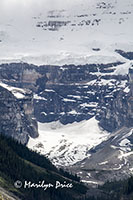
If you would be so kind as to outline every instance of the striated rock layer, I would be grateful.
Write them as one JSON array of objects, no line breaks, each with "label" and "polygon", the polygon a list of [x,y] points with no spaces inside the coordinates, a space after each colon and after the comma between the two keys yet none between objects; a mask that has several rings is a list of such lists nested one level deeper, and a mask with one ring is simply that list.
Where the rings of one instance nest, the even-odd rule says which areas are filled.
[{"label": "striated rock layer", "polygon": [[115,62],[117,63],[101,64],[90,64],[75,66],[76,65],[53,66],[41,66],[29,65],[25,63],[20,63],[4,64],[0,66],[0,79],[9,85],[17,87],[26,88],[30,89],[34,94],[34,114],[37,120],[38,121],[43,123],[46,122],[50,122],[58,120],[64,124],[72,123],[76,121],[78,122],[83,120],[88,119],[96,115],[99,105],[102,105],[102,99],[105,107],[115,98],[119,91],[124,89],[128,85],[128,76],[119,74],[115,72],[119,67],[125,63]]}]

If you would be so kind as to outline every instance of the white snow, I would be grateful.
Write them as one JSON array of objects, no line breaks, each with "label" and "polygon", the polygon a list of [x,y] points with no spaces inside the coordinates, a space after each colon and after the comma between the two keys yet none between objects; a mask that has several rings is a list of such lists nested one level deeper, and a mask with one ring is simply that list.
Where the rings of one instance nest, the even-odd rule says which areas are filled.
[{"label": "white snow", "polygon": [[130,145],[130,141],[126,138],[124,139],[120,142],[120,146],[124,147],[123,146],[125,147]]},{"label": "white snow", "polygon": [[[80,123],[74,122],[73,124],[63,125],[58,122],[46,123],[43,124],[39,123],[39,137],[35,139],[31,138],[30,139],[28,145],[28,147],[41,153],[41,154],[48,155],[48,156],[52,161],[55,165],[59,166],[60,165],[66,166],[71,165],[75,163],[84,159],[85,158],[90,156],[90,154],[86,153],[89,151],[88,150],[102,142],[102,141],[107,139],[109,135],[108,134],[107,132],[101,130],[98,125],[98,122],[94,117],[86,121],[78,122]],[[40,145],[38,147],[38,144],[42,144]]]},{"label": "white snow", "polygon": [[77,172],[77,174],[82,174],[84,172]]},{"label": "white snow", "polygon": [[67,113],[74,115],[77,115],[79,113],[75,110],[73,110]]},{"label": "white snow", "polygon": [[[59,65],[68,64],[72,64],[101,63],[110,63],[119,61],[127,63],[129,61],[115,52],[115,49],[121,49],[127,51],[133,51],[133,45],[132,36],[133,34],[133,16],[132,18],[133,9],[132,0],[114,1],[116,0],[108,1],[106,3],[106,8],[99,8],[98,4],[99,0],[78,0],[72,1],[68,0],[62,3],[62,0],[42,0],[35,1],[34,0],[26,2],[21,0],[18,1],[0,0],[0,7],[0,63],[20,62],[21,61],[39,65],[42,64]],[[59,27],[58,30],[53,31],[49,30],[49,27],[36,27],[37,23],[45,21],[47,23],[50,21],[70,21],[66,26]],[[127,73],[127,66],[125,66],[123,72],[118,71],[120,70],[116,68],[116,73]],[[88,20],[90,24],[86,26],[85,20]],[[100,51],[93,51],[99,47]],[[95,21],[99,19],[99,24]],[[75,23],[75,27],[71,25]],[[49,17],[51,14],[52,18]],[[88,15],[84,17],[83,15]]]},{"label": "white snow", "polygon": [[124,164],[118,164],[120,165],[116,168],[111,168],[111,170],[116,170],[116,171],[121,169],[122,168]]},{"label": "white snow", "polygon": [[130,90],[129,87],[126,87],[124,90],[124,92],[129,93]]},{"label": "white snow", "polygon": [[99,185],[99,182],[88,180],[81,180],[81,182],[91,184]]},{"label": "white snow", "polygon": [[133,173],[133,168],[128,169],[132,172],[130,173]]},{"label": "white snow", "polygon": [[76,102],[76,100],[64,98],[63,101],[68,102]]},{"label": "white snow", "polygon": [[104,162],[99,163],[99,165],[104,165],[108,163],[108,161],[104,161]]},{"label": "white snow", "polygon": [[132,66],[133,62],[131,61],[129,61],[121,65],[118,65],[116,68],[116,69],[113,74],[118,75],[124,75],[128,74],[129,68]]},{"label": "white snow", "polygon": [[71,95],[67,95],[67,97],[72,97],[73,98],[80,99],[81,97],[82,96]]},{"label": "white snow", "polygon": [[39,100],[45,100],[46,102],[47,99],[36,94],[34,94],[34,99]]},{"label": "white snow", "polygon": [[13,91],[14,96],[18,98],[19,99],[23,99],[25,96],[23,94],[16,91]]},{"label": "white snow", "polygon": [[88,102],[90,103],[85,103],[79,105],[82,107],[96,107],[97,105],[97,103],[93,102]]},{"label": "white snow", "polygon": [[45,89],[45,92],[56,92],[54,90],[50,89]]},{"label": "white snow", "polygon": [[113,145],[110,145],[110,147],[114,149],[118,149],[119,148]]},{"label": "white snow", "polygon": [[122,139],[124,139],[128,137],[133,134],[133,129],[131,127],[131,129],[127,134],[122,137]]},{"label": "white snow", "polygon": [[121,155],[119,157],[120,159],[123,158],[133,155],[133,151],[126,153],[122,151],[121,150]]},{"label": "white snow", "polygon": [[42,112],[40,113],[46,116],[48,114],[46,112]]},{"label": "white snow", "polygon": [[107,80],[102,78],[98,80],[94,80],[87,83],[87,85],[97,85],[95,84],[101,85],[105,85],[114,86],[114,83],[117,81],[114,79]]},{"label": "white snow", "polygon": [[19,99],[23,99],[25,97],[26,91],[23,89],[11,86],[8,85],[2,82],[0,82],[0,86],[1,86],[10,91],[11,91],[14,96]]}]

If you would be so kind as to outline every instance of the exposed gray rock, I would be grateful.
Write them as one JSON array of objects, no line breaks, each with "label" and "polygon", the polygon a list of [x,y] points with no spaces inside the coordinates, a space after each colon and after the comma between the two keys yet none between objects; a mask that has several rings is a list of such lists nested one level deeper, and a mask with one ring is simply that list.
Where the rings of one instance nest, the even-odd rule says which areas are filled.
[{"label": "exposed gray rock", "polygon": [[0,114],[1,112],[0,119],[0,133],[5,135],[10,136],[14,138],[24,144],[26,144],[28,141],[29,136],[33,137],[37,137],[38,135],[37,126],[35,122],[31,117],[29,114],[28,116],[23,107],[25,104],[26,106],[26,101],[23,105],[12,93],[12,92],[0,86]]},{"label": "exposed gray rock", "polygon": [[[49,122],[59,120],[61,123],[66,124],[76,121],[78,122],[82,120],[88,119],[96,115],[97,111],[100,107],[102,98],[104,106],[109,102],[111,98],[114,99],[118,92],[122,88],[121,83],[126,82],[128,83],[128,77],[119,75],[111,74],[115,69],[119,65],[123,63],[116,62],[118,63],[100,64],[87,64],[83,66],[68,65],[60,66],[41,66],[29,65],[25,63],[20,63],[4,64],[0,66],[0,79],[9,85],[11,85],[16,87],[27,88],[34,92],[34,114],[38,122]],[[105,96],[107,96],[112,96],[109,98]],[[117,89],[116,94],[114,91]]]},{"label": "exposed gray rock", "polygon": [[130,132],[131,133],[132,128],[122,127],[122,128],[112,134],[112,137],[100,144],[94,149],[93,149],[87,153],[92,155],[91,156],[74,165],[68,168],[71,169],[73,172],[78,173],[82,180],[85,180],[88,184],[92,185],[93,184],[95,185],[102,184],[106,181],[126,179],[128,177],[132,175],[133,156],[133,152],[131,151],[133,143],[125,144],[121,142],[126,139],[129,133]]},{"label": "exposed gray rock", "polygon": [[[25,63],[16,63],[0,65],[0,80],[8,85],[21,88],[31,89],[24,98],[14,99],[15,105],[21,105],[21,111],[15,111],[14,109],[16,121],[13,121],[13,127],[18,127],[15,123],[23,124],[23,130],[26,127],[25,135],[27,139],[29,136],[36,137],[37,135],[36,129],[37,131],[36,120],[35,122],[35,126],[33,120],[34,114],[38,122],[49,122],[58,120],[62,123],[65,124],[88,119],[95,116],[99,121],[100,126],[111,132],[109,140],[100,144],[94,149],[87,153],[93,157],[85,160],[85,168],[84,173],[81,167],[84,161],[71,168],[75,172],[83,172],[83,179],[90,171],[94,171],[91,174],[92,178],[87,179],[91,181],[99,181],[99,183],[103,183],[105,178],[109,179],[116,176],[120,177],[122,172],[110,168],[116,163],[116,169],[119,169],[120,165],[127,173],[129,166],[124,164],[124,159],[116,161],[119,155],[119,151],[121,150],[120,142],[124,143],[122,137],[129,140],[132,146],[132,134],[125,136],[131,130],[133,122],[132,113],[133,115],[132,93],[132,69],[130,69],[130,75],[117,75],[113,73],[117,66],[123,63],[112,63],[108,64],[76,66],[75,65],[55,66],[39,66],[29,65]],[[100,167],[99,163],[103,163],[108,160],[109,166],[106,162],[106,169],[104,172],[101,165]],[[130,158],[130,168],[132,164],[132,158]],[[10,118],[7,114],[4,118]],[[20,135],[25,132],[19,131]],[[13,112],[12,108],[9,107],[11,112]],[[118,140],[114,140],[116,135]],[[125,173],[121,176],[126,177]],[[34,96],[34,101],[31,100]],[[112,146],[116,146],[113,149]]]},{"label": "exposed gray rock", "polygon": [[99,104],[99,108],[100,112],[98,113],[97,117],[100,121],[99,123],[101,127],[110,132],[114,131],[122,127],[123,126],[132,127],[133,125],[133,72],[132,68],[130,69],[129,70],[129,85],[130,91],[127,93],[126,93],[121,89],[120,91],[116,93],[116,97],[111,101],[110,101],[108,105],[102,109],[102,108],[106,103],[104,97],[102,102],[101,100],[101,104]]},{"label": "exposed gray rock", "polygon": [[97,185],[98,184],[102,184],[106,181],[117,180],[124,179],[132,175],[133,171],[132,172],[133,159],[132,155],[133,155],[133,101],[133,71],[131,67],[129,70],[129,85],[130,91],[127,93],[121,90],[118,93],[113,101],[110,101],[110,104],[102,109],[102,105],[106,105],[104,99],[102,99],[98,114],[99,124],[106,130],[112,132],[107,140],[101,143],[94,148],[91,149],[88,153],[88,158],[87,158],[68,168],[74,172],[81,176],[81,179],[86,181],[86,183],[91,184]]}]

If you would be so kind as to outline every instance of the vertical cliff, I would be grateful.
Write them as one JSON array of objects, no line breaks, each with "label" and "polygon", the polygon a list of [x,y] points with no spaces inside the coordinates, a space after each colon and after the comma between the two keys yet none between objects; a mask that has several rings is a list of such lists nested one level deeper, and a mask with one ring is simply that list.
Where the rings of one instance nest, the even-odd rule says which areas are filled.
[{"label": "vertical cliff", "polygon": [[9,89],[13,91],[11,91],[1,86],[0,87],[0,114],[1,112],[0,119],[0,133],[5,135],[10,136],[14,138],[24,144],[25,144],[28,142],[29,136],[34,137],[38,137],[37,124],[33,118],[32,113],[29,113],[34,111],[29,111],[31,106],[32,98],[31,94],[28,94],[28,97],[26,97],[26,93],[25,92],[25,96],[21,93],[15,90],[12,90],[12,88]]},{"label": "vertical cliff", "polygon": [[127,86],[123,91],[122,89],[118,92],[114,93],[114,97],[115,97],[112,102],[111,100],[108,105],[103,109],[102,110],[102,106],[105,105],[105,100],[104,98],[102,102],[100,105],[100,113],[98,113],[97,117],[100,121],[99,123],[101,127],[102,127],[106,130],[110,131],[110,132],[114,131],[123,126],[132,127],[133,125],[133,67],[132,67],[130,68],[129,69],[128,78],[128,82]]},{"label": "vertical cliff", "polygon": [[132,66],[129,70],[129,75],[130,89],[130,94],[128,100],[128,109],[129,107],[128,111],[129,119],[130,119],[129,122],[132,126],[133,124],[133,64]]}]

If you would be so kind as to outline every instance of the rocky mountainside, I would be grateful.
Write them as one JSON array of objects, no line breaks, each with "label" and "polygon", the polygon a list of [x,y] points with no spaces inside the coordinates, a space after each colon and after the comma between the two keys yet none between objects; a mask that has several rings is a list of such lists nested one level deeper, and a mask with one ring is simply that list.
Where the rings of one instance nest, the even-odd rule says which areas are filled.
[{"label": "rocky mountainside", "polygon": [[[119,91],[125,89],[124,94],[128,94],[127,93],[129,89],[128,77],[126,73],[123,75],[117,72],[117,70],[125,65],[125,63],[116,62],[118,63],[100,64],[90,64],[75,66],[76,65],[53,66],[41,66],[29,65],[24,63],[20,63],[4,64],[0,66],[0,79],[6,83],[13,86],[18,87],[31,89],[34,93],[34,113],[37,121],[44,123],[45,122],[50,122],[58,120],[64,124],[71,123],[76,121],[78,122],[85,119],[89,119],[97,114],[97,108],[110,104],[117,95]],[[126,70],[130,67],[130,62]]]},{"label": "rocky mountainside", "polygon": [[[11,135],[23,143],[28,142],[28,147],[48,156],[55,165],[64,167],[78,173],[81,177],[82,181],[89,183],[102,183],[106,180],[117,177],[124,177],[133,173],[132,166],[132,149],[133,141],[132,137],[133,121],[133,72],[132,68],[133,62],[133,44],[132,40],[133,30],[132,25],[133,21],[133,7],[132,0],[107,0],[103,1],[97,0],[90,1],[86,0],[82,0],[72,1],[68,0],[62,3],[61,0],[50,1],[33,0],[25,3],[25,0],[15,1],[10,4],[8,0],[4,0],[5,3],[1,0],[0,5],[0,66],[1,106],[1,131],[6,134]],[[37,131],[37,126],[36,119],[38,123],[39,138]],[[28,140],[29,136],[37,139],[30,138],[29,143]],[[11,131],[9,127],[13,127]],[[11,98],[11,103],[8,98]]]},{"label": "rocky mountainside", "polygon": [[[31,92],[28,94],[25,93],[25,97],[22,93],[23,90],[19,89],[17,92],[17,88],[10,88],[6,85],[2,83],[0,83],[0,114],[1,112],[0,119],[0,133],[5,135],[10,136],[14,138],[24,144],[27,144],[29,137],[33,137],[34,138],[38,136],[38,133],[37,124],[36,120],[31,117],[28,112],[29,103],[31,106],[32,99]],[[17,97],[15,96],[16,94],[17,96]]]},{"label": "rocky mountainside", "polygon": [[[133,68],[131,67],[129,71],[129,85],[130,91],[126,94],[122,91],[120,91],[112,102],[108,105],[101,108],[100,115],[98,112],[99,125],[108,131],[113,130],[108,139],[90,150],[91,157],[87,158],[80,162],[71,167],[79,174],[81,174],[82,178],[89,184],[102,184],[104,180],[114,180],[114,179],[118,180],[128,177],[128,175],[132,175],[133,171],[132,164],[133,166],[133,161],[132,157],[133,153],[133,100]],[[102,101],[102,106],[104,105]]]},{"label": "rocky mountainside", "polygon": [[[128,80],[129,84],[129,87],[127,91],[127,87],[124,91],[122,90],[120,90],[116,95],[113,101],[112,98],[110,102],[106,107],[106,108],[104,107],[105,103],[103,100],[102,98],[101,101],[100,107],[104,109],[101,109],[101,113],[98,114],[98,118],[100,121],[100,126],[109,131],[112,130],[114,131],[115,130],[122,127],[122,126],[131,127],[133,126],[133,69],[132,66],[129,70]],[[126,91],[127,93],[124,92]]]},{"label": "rocky mountainside", "polygon": [[0,135],[0,164],[1,162],[0,169],[0,199],[3,200],[42,200],[46,199],[51,200],[62,200],[63,198],[66,200],[70,199],[75,200],[83,200],[85,196],[87,191],[87,187],[80,183],[78,177],[73,175],[57,169],[47,158],[36,153],[30,150],[25,146],[8,137]]},{"label": "rocky mountainside", "polygon": [[[15,87],[18,90],[23,90],[26,88],[33,93],[33,99],[34,115],[39,123],[39,137],[35,140],[30,139],[29,146],[45,155],[48,155],[52,162],[58,166],[65,166],[70,169],[70,165],[74,165],[71,170],[78,173],[82,178],[83,181],[97,182],[102,183],[105,178],[110,180],[110,175],[113,177],[109,171],[115,161],[116,167],[121,176],[124,177],[122,165],[126,168],[126,174],[132,174],[131,164],[132,165],[131,155],[132,147],[132,125],[133,120],[132,111],[133,107],[132,102],[132,70],[131,63],[127,64],[118,62],[119,63],[84,65],[74,66],[76,65],[53,66],[39,66],[22,63],[2,64],[0,67],[0,78],[2,82],[1,85],[9,88],[15,95]],[[100,163],[105,163],[107,166],[106,170],[107,175],[101,175],[100,180],[91,174],[91,178],[87,176],[88,171],[94,170],[94,175],[96,170],[96,161],[101,174]],[[33,109],[30,103],[29,106],[23,106],[28,114],[32,116]],[[129,154],[127,164],[123,164],[126,153]],[[124,66],[125,70],[125,74],[119,73],[119,69]],[[110,153],[105,155],[106,147]],[[88,170],[88,164],[91,160],[91,165]],[[16,96],[20,97],[20,91],[19,92],[19,96],[16,92]],[[118,156],[121,159],[113,159]],[[99,160],[96,158],[100,153]],[[127,74],[128,69],[130,67],[129,74]],[[116,171],[112,169],[113,173]],[[20,98],[19,101],[23,102]]]}]

